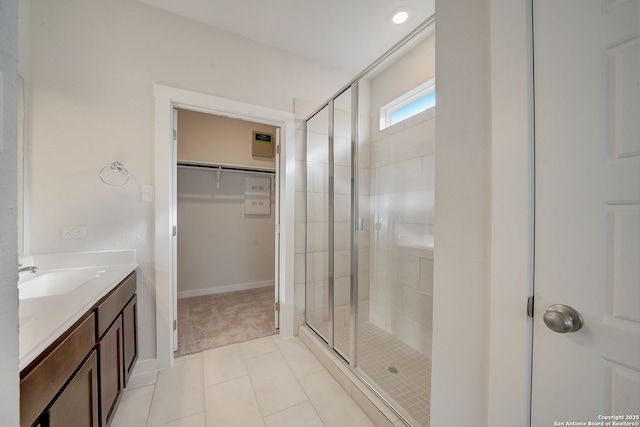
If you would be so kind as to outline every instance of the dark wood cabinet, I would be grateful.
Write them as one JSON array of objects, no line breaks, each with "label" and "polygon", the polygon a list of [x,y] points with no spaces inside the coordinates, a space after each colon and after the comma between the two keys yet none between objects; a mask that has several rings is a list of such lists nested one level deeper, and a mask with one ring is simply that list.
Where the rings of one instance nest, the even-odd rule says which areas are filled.
[{"label": "dark wood cabinet", "polygon": [[[95,318],[92,312],[78,321],[20,373],[20,426],[28,427],[38,423],[41,416],[61,390],[65,389],[77,370],[92,351],[95,344]],[[80,401],[77,408],[72,412],[82,412],[86,409]],[[96,404],[93,408],[98,414],[98,408]],[[94,394],[97,400],[97,388]],[[90,396],[92,402],[94,396]]]},{"label": "dark wood cabinet", "polygon": [[123,363],[123,336],[122,319],[121,314],[101,338],[97,344],[99,358],[100,380],[99,388],[100,392],[100,417],[102,426],[109,426],[124,388]]},{"label": "dark wood cabinet", "polygon": [[108,427],[111,423],[123,391],[130,376],[138,356],[136,276],[135,270],[109,293],[98,301],[87,313],[62,335],[20,373],[20,427],[38,426],[47,427],[67,426]]},{"label": "dark wood cabinet", "polygon": [[123,330],[124,363],[124,382],[125,388],[128,382],[138,357],[138,339],[137,335],[138,331],[137,326],[137,295],[134,295],[122,312]]},{"label": "dark wood cabinet", "polygon": [[[100,377],[99,378],[100,414],[101,426],[106,427],[110,425],[122,392],[125,386],[126,372],[134,368],[127,363],[133,364],[136,360],[131,360],[131,351],[126,348],[133,346],[135,352],[134,358],[137,354],[137,343],[131,343],[131,335],[135,341],[137,337],[136,310],[135,296],[136,286],[136,275],[132,273],[107,295],[98,302],[94,309],[96,320],[96,334]],[[123,320],[126,316],[126,327]],[[130,360],[126,360],[125,354]]]},{"label": "dark wood cabinet", "polygon": [[99,427],[98,408],[98,373],[97,354],[95,350],[90,353],[89,358],[85,361],[60,394],[45,412],[40,420],[43,427],[61,427],[78,426]]}]

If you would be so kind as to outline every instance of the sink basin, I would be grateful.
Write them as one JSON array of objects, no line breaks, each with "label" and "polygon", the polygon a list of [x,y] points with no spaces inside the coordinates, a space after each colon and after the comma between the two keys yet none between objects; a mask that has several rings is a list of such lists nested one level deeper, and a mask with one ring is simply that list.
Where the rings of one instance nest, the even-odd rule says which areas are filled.
[{"label": "sink basin", "polygon": [[35,277],[26,280],[18,285],[19,299],[25,299],[42,297],[66,294],[84,285],[93,279],[98,275],[94,269],[80,271],[74,270],[69,270],[54,272],[42,272]]}]

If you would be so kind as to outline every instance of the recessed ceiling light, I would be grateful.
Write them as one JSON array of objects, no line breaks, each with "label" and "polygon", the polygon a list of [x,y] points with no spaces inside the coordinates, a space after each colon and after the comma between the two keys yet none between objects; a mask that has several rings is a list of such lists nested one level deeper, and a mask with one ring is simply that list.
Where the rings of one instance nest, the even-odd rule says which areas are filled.
[{"label": "recessed ceiling light", "polygon": [[409,14],[407,10],[402,9],[393,13],[392,18],[392,22],[395,24],[401,24],[407,21]]}]

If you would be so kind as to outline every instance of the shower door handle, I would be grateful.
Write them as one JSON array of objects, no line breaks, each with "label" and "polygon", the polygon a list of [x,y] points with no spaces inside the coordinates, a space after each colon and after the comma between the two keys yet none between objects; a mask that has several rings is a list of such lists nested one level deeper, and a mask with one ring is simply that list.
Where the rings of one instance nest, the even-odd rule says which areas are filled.
[{"label": "shower door handle", "polygon": [[359,232],[363,232],[364,230],[364,222],[362,217],[358,217],[356,220],[356,227],[355,231]]}]

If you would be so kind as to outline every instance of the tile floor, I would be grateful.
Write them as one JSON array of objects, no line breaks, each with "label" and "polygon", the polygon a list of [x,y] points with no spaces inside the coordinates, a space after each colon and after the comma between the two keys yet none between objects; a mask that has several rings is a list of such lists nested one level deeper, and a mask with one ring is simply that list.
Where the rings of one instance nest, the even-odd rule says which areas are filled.
[{"label": "tile floor", "polygon": [[359,323],[358,342],[359,368],[367,376],[394,401],[402,408],[422,427],[430,427],[431,373],[431,362],[429,358],[408,346],[398,339],[372,323],[368,322]]},{"label": "tile floor", "polygon": [[[400,407],[422,427],[430,427],[431,363],[429,358],[410,347],[400,340],[371,322],[360,322],[358,326],[358,367],[362,373]],[[350,349],[350,328],[335,328],[335,343],[337,349]]]},{"label": "tile floor", "polygon": [[134,376],[125,390],[111,427],[139,427],[143,426],[192,427],[227,426],[236,427],[294,427],[340,427],[375,426],[372,422],[298,338],[284,339],[277,335],[206,351],[177,359],[172,367],[157,374]]}]

